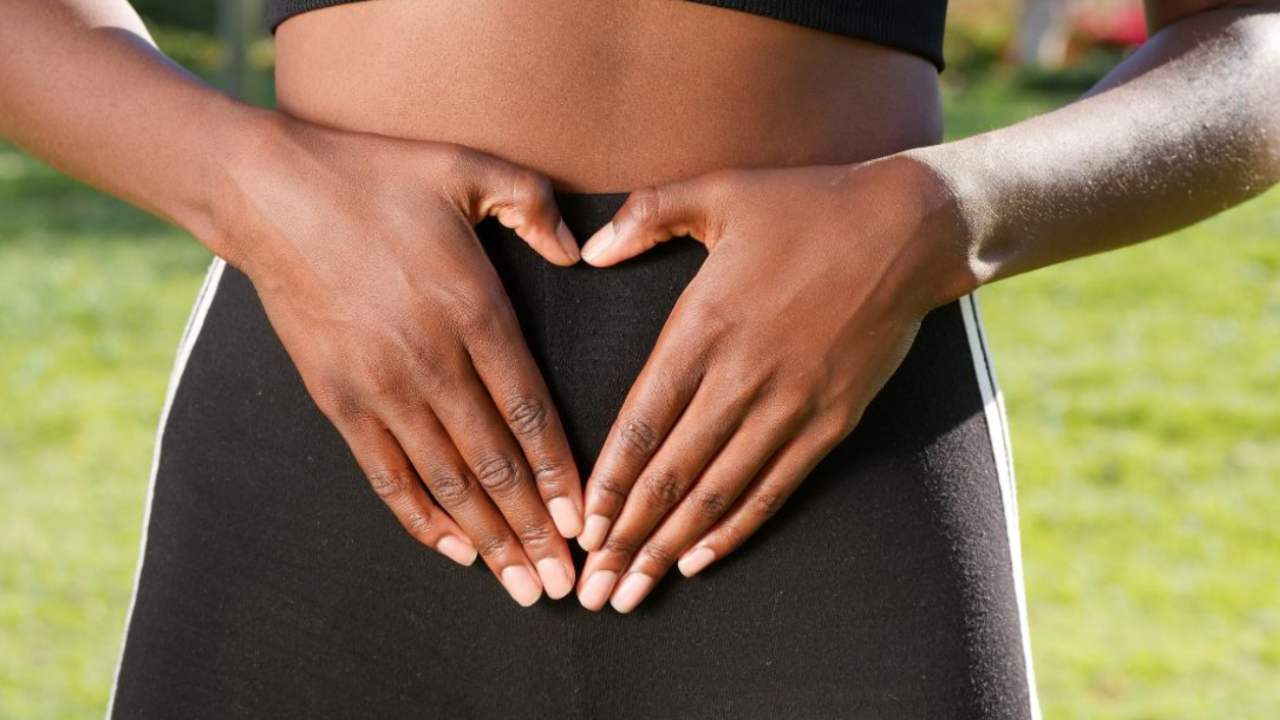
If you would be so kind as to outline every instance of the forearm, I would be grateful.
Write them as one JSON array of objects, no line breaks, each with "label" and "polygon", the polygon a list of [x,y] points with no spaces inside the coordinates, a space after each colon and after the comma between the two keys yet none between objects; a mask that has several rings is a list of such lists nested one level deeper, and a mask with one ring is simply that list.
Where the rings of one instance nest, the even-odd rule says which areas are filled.
[{"label": "forearm", "polygon": [[1280,13],[1275,2],[1203,13],[1172,24],[1155,35],[1084,98],[1064,108],[1006,128],[954,142],[904,153],[930,169],[940,180],[951,232],[938,234],[958,261],[943,282],[953,293],[1033,269],[1149,239],[1201,220],[1260,193],[1280,181]]},{"label": "forearm", "polygon": [[264,112],[242,105],[205,86],[157,50],[137,15],[125,0],[8,0],[0,4],[0,134],[66,173],[116,195],[193,232],[218,252],[212,231],[214,198],[223,193],[229,165],[238,153],[248,152],[244,131]]}]

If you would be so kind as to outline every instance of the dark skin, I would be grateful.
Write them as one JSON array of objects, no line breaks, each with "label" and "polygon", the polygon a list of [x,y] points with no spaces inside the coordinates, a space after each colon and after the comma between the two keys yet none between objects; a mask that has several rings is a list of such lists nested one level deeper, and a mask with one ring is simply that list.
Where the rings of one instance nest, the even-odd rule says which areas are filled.
[{"label": "dark skin", "polygon": [[[732,552],[781,505],[823,455],[848,433],[901,360],[927,310],[1003,277],[1151,238],[1239,203],[1280,181],[1280,8],[1277,3],[1149,2],[1153,39],[1079,103],[1019,125],[954,143],[922,147],[937,140],[936,92],[919,58],[750,16],[687,3],[549,3],[544,4],[359,2],[289,21],[279,37],[282,114],[246,108],[210,92],[161,58],[124,2],[15,0],[0,6],[0,133],[61,168],[177,223],[249,275],[318,405],[342,432],[378,493],[415,538],[465,563],[476,549],[516,600],[525,604],[573,589],[565,536],[592,550],[576,587],[583,606],[631,611],[675,564],[688,576]],[[552,405],[511,318],[511,309],[470,228],[483,216],[497,215],[553,264],[572,263],[549,191],[552,184],[587,192],[639,188],[582,253],[593,266],[622,262],[659,242],[688,235],[708,245],[709,258],[677,304],[586,485],[580,483]],[[467,33],[504,20],[520,27],[490,56]],[[818,71],[842,62],[850,87],[838,88]],[[387,27],[408,29],[422,44],[385,43]],[[337,65],[308,76],[308,48]],[[762,45],[787,62],[760,63]]]},{"label": "dark skin", "polygon": [[[236,262],[253,280],[272,324],[301,373],[312,397],[341,433],[376,491],[412,536],[466,565],[479,554],[521,605],[535,602],[543,588],[556,599],[568,594],[575,572],[562,536],[577,532],[581,492],[566,439],[539,371],[528,354],[511,305],[472,229],[483,217],[495,216],[551,262],[565,266],[578,260],[578,248],[557,214],[549,182],[541,176],[461,146],[335,133],[284,123],[289,142],[263,149],[269,168],[293,168],[283,177],[255,171],[242,184],[251,202],[218,226],[230,236],[256,236],[262,246]],[[316,215],[310,208],[321,197],[338,212]],[[298,188],[299,167],[314,179]],[[357,242],[365,248],[358,258],[349,251]]]},{"label": "dark skin", "polygon": [[[472,229],[483,217],[495,216],[554,264],[577,262],[577,246],[561,222],[546,177],[481,152],[450,143],[414,141],[336,130],[234,103],[201,85],[156,52],[127,3],[33,1],[0,5],[0,25],[7,31],[0,54],[0,132],[58,166],[183,226],[252,279],[274,328],[289,352],[316,403],[340,431],[377,494],[413,538],[466,566],[479,555],[516,601],[529,606],[545,591],[556,599],[572,592],[574,571],[565,538],[577,534],[581,513],[581,482],[541,374],[529,357],[508,300]],[[99,114],[95,124],[80,121],[84,107]],[[129,102],[115,101],[125,86]]]},{"label": "dark skin", "polygon": [[628,398],[588,482],[586,529],[580,540],[591,552],[579,583],[579,597],[587,607],[600,607],[607,597],[617,611],[630,612],[675,564],[688,577],[735,550],[780,507],[822,457],[852,430],[863,411],[904,357],[925,312],[997,279],[1157,236],[1252,197],[1280,179],[1280,15],[1274,2],[1202,12],[1206,3],[1153,3],[1150,14],[1155,36],[1082,101],[1054,113],[974,138],[847,166],[723,172],[639,191],[583,249],[584,260],[600,267],[620,262],[672,237],[691,236],[707,245],[710,257],[680,299]]}]

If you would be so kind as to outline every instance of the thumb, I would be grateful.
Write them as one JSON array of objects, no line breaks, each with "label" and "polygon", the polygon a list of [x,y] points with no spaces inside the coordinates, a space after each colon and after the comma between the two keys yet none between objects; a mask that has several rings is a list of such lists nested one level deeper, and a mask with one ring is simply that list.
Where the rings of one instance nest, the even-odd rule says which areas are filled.
[{"label": "thumb", "polygon": [[580,258],[579,245],[561,217],[550,181],[545,176],[494,158],[481,155],[479,172],[474,176],[473,190],[478,200],[479,217],[494,216],[504,226],[512,229],[537,253],[554,264],[566,266],[575,264]]},{"label": "thumb", "polygon": [[633,191],[609,223],[596,232],[582,248],[582,258],[591,265],[601,267],[613,265],[643,253],[670,238],[688,235],[704,243],[709,194],[705,181],[694,179]]}]

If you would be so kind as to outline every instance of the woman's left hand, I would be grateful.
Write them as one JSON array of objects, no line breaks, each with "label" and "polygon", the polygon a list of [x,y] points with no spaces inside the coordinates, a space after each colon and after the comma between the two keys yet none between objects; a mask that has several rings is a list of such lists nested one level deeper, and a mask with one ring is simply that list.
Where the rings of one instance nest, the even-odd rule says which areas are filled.
[{"label": "woman's left hand", "polygon": [[578,541],[590,552],[577,587],[581,604],[596,611],[609,600],[620,613],[632,610],[674,563],[688,577],[734,550],[783,504],[816,464],[855,427],[864,410],[902,361],[927,310],[965,292],[962,256],[938,177],[914,161],[896,156],[861,165],[725,171],[632,193],[613,220],[587,242],[582,257],[596,267],[617,264],[673,237],[689,235],[706,245],[710,255],[675,306],[609,434],[586,487],[586,526]]}]

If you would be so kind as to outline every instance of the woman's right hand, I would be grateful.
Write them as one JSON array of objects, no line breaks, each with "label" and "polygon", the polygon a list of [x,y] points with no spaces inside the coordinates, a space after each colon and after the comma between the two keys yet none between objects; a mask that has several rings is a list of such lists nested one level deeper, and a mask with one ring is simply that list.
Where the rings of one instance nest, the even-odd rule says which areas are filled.
[{"label": "woman's right hand", "polygon": [[580,481],[566,438],[544,382],[529,353],[506,293],[474,231],[474,225],[492,215],[557,266],[578,261],[578,247],[560,217],[547,179],[484,153],[449,144],[404,140],[332,130],[272,114],[252,154],[229,163],[235,168],[208,245],[251,278],[270,320],[317,405],[339,430],[374,490],[413,538],[466,566],[479,554],[517,603],[530,606],[545,591],[555,599],[571,592],[575,573],[565,539],[580,532],[582,509]]}]

